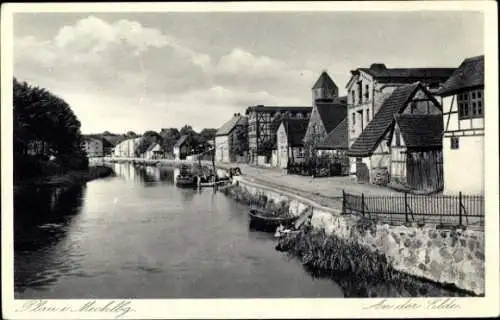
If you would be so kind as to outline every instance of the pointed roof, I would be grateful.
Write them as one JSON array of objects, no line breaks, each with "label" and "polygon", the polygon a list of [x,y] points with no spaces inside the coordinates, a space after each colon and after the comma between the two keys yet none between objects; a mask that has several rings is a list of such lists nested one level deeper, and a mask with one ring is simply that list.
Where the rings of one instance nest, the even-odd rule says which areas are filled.
[{"label": "pointed roof", "polygon": [[247,122],[247,117],[243,116],[239,114],[235,114],[232,118],[225,123],[216,131],[215,136],[222,136],[230,134],[230,133],[236,126],[240,125],[244,126]]},{"label": "pointed roof", "polygon": [[336,128],[329,133],[316,147],[318,149],[330,150],[339,149],[348,149],[348,126],[347,117],[345,117]]},{"label": "pointed roof", "polygon": [[322,102],[316,101],[315,106],[317,109],[322,122],[328,135],[347,115],[347,102],[346,97],[339,97],[331,102]]},{"label": "pointed roof", "polygon": [[299,147],[304,145],[303,141],[305,134],[307,130],[309,119],[297,119],[283,119],[280,123],[284,125],[285,130],[287,134],[288,144],[292,147]]},{"label": "pointed roof", "polygon": [[187,140],[189,136],[187,135],[182,135],[177,141],[174,146],[175,147],[181,147]]},{"label": "pointed roof", "polygon": [[395,89],[389,97],[385,99],[379,110],[350,148],[347,153],[349,156],[358,157],[365,157],[371,155],[384,135],[390,128],[394,121],[395,114],[402,112],[417,90],[422,89],[428,96],[432,100],[437,104],[439,104],[429,92],[419,81],[415,83],[401,86]]},{"label": "pointed roof", "polygon": [[445,96],[451,95],[465,89],[468,89],[484,87],[484,55],[480,55],[482,56],[478,56],[465,59],[458,68],[443,85],[442,89],[439,92],[440,95]]},{"label": "pointed roof", "polygon": [[326,71],[323,71],[318,79],[312,88],[313,89],[324,88],[328,90],[329,91],[335,89],[333,88],[338,88],[334,82],[331,78],[327,73]]},{"label": "pointed roof", "polygon": [[397,114],[395,117],[395,121],[398,125],[402,136],[406,146],[415,148],[430,147],[442,147],[443,122],[442,114],[436,115],[426,115],[404,114]]}]

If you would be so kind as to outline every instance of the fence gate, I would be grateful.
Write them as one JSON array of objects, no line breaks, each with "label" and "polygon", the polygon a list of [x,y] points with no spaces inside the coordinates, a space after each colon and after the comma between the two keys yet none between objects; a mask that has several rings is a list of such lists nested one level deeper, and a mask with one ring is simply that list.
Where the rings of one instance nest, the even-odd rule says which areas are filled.
[{"label": "fence gate", "polygon": [[407,161],[407,181],[410,186],[415,189],[418,190],[428,189],[435,190],[439,189],[443,187],[443,174],[442,151],[434,151],[420,152],[408,152]]}]

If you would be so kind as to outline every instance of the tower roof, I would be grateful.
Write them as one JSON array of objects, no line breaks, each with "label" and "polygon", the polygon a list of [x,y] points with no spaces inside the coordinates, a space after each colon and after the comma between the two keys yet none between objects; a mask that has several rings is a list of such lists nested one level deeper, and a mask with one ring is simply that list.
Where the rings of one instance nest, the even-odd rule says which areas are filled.
[{"label": "tower roof", "polygon": [[313,89],[323,88],[329,90],[336,88],[339,89],[331,78],[327,73],[326,71],[323,71],[318,79],[312,88]]}]

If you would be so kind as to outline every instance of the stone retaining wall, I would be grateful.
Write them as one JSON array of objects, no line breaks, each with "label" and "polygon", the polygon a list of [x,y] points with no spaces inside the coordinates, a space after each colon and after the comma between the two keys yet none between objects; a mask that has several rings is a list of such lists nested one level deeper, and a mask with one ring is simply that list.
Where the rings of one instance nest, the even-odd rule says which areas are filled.
[{"label": "stone retaining wall", "polygon": [[236,181],[243,190],[255,196],[263,195],[277,203],[288,202],[291,214],[299,215],[308,210],[312,210],[311,225],[315,228],[322,229],[328,234],[352,241],[384,254],[394,269],[401,272],[444,284],[453,284],[458,288],[472,292],[478,295],[484,294],[484,232],[467,230],[440,230],[432,226],[396,226],[385,224],[373,224],[360,228],[361,222],[360,217],[349,215],[342,215],[339,211],[319,205],[313,201],[297,195],[266,186],[247,181],[242,177],[237,177]]}]

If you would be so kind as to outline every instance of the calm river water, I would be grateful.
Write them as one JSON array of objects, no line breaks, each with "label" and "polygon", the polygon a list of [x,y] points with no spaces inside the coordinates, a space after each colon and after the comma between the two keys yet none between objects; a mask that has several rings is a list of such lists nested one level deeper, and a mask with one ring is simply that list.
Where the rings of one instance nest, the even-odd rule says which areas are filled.
[{"label": "calm river water", "polygon": [[173,183],[173,170],[115,164],[117,176],[87,183],[86,187],[73,190],[62,195],[57,199],[52,193],[24,194],[16,198],[16,216],[38,216],[39,220],[17,219],[15,237],[15,292],[17,298],[218,298],[300,297],[343,297],[342,291],[332,280],[312,278],[298,262],[276,251],[272,235],[249,230],[246,207],[211,189],[196,190],[176,188]]},{"label": "calm river water", "polygon": [[51,191],[23,192],[15,197],[15,298],[70,298],[79,299],[102,298],[240,298],[337,297],[447,295],[456,294],[428,284],[404,289],[385,283],[363,284],[348,276],[334,280],[311,275],[296,259],[290,259],[283,253],[276,251],[273,235],[250,230],[246,207],[211,189],[196,190],[176,188],[173,183],[174,169],[115,164],[116,177],[96,180],[61,194]]}]

